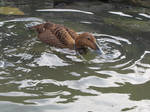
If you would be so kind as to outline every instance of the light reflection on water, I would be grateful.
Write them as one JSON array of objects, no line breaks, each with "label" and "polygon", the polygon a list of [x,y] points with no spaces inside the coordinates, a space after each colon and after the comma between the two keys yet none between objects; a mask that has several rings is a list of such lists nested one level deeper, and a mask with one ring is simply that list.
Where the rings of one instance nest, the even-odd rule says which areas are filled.
[{"label": "light reflection on water", "polygon": [[125,14],[122,12],[117,12],[109,11],[109,13],[118,15],[128,17],[133,17],[133,16],[126,14]]},{"label": "light reflection on water", "polygon": [[85,11],[72,9],[40,9],[35,11],[48,12],[46,11],[51,12],[75,12],[89,14],[94,14],[91,12]]},{"label": "light reflection on water", "polygon": [[57,56],[52,54],[44,53],[43,53],[41,57],[35,60],[35,63],[36,61],[38,65],[41,66],[47,66],[51,67],[58,66],[67,66],[68,64],[62,61],[64,60],[61,59]]},{"label": "light reflection on water", "polygon": [[[102,94],[98,96],[88,96],[82,97],[80,96],[76,96],[77,101],[73,103],[68,103],[66,107],[66,104],[56,103],[58,102],[65,101],[65,99],[59,97],[43,99],[39,100],[31,100],[33,101],[28,100],[27,102],[32,102],[36,103],[37,106],[31,106],[33,105],[27,106],[18,105],[14,103],[15,104],[12,104],[8,102],[4,102],[0,107],[7,105],[8,106],[13,110],[17,107],[18,107],[17,109],[18,111],[25,110],[29,112],[32,112],[32,109],[38,112],[39,112],[43,111],[42,106],[44,109],[44,111],[44,112],[48,112],[51,111],[56,112],[59,110],[62,112],[70,111],[77,112],[83,111],[83,110],[87,112],[90,111],[94,112],[98,112],[98,110],[104,111],[109,110],[117,112],[128,110],[130,110],[130,112],[136,112],[134,111],[141,112],[148,112],[150,108],[149,105],[150,102],[147,100],[137,101],[133,101],[129,100],[129,96],[126,94],[118,94],[110,93],[106,94]],[[7,111],[9,109],[5,108],[2,108],[3,111]],[[115,100],[118,99],[120,100]],[[86,109],[85,107],[86,105]],[[86,103],[87,102],[89,103]],[[74,110],[76,111],[73,111]]]},{"label": "light reflection on water", "polygon": [[[149,104],[150,96],[145,93],[141,94],[138,94],[138,89],[139,85],[143,85],[142,91],[143,89],[149,93],[147,83],[149,83],[150,63],[150,57],[149,59],[150,52],[143,47],[144,45],[138,45],[138,40],[134,41],[131,39],[126,39],[121,36],[115,36],[115,31],[113,35],[107,34],[103,34],[99,32],[91,32],[97,39],[99,45],[105,54],[101,55],[97,55],[91,51],[82,58],[76,55],[75,51],[67,49],[62,49],[51,47],[39,41],[36,37],[36,33],[32,31],[29,31],[27,27],[34,24],[38,24],[44,22],[44,19],[33,17],[28,17],[24,18],[17,18],[6,20],[0,22],[0,41],[1,45],[0,58],[0,102],[2,110],[7,111],[7,109],[2,108],[2,106],[10,105],[10,110],[16,108],[27,110],[28,105],[33,110],[45,112],[51,110],[54,112],[60,110],[63,112],[75,110],[75,112],[81,112],[81,110],[95,112],[99,110],[104,111],[115,111],[119,112],[125,110],[146,112],[150,109]],[[73,29],[79,25],[91,25],[96,24],[88,21],[83,20],[76,22],[77,26],[72,26]],[[82,31],[77,32],[79,33],[87,31],[87,29],[83,27]],[[86,13],[78,10],[71,10],[80,13]],[[29,104],[25,106],[22,104]],[[41,108],[37,107],[35,106],[41,106]],[[125,13],[119,13],[120,15]]]}]

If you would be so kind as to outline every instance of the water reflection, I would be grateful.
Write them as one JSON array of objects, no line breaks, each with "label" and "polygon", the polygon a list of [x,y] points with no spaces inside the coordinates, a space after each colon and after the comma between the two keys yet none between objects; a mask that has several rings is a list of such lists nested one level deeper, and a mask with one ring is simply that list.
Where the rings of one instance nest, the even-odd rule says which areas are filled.
[{"label": "water reflection", "polygon": [[[19,47],[12,45],[5,46],[2,51],[3,53],[2,57],[5,57],[5,62],[3,59],[1,62],[1,68],[6,67],[8,73],[13,71],[10,70],[15,70],[15,74],[18,78],[17,80],[13,78],[8,84],[17,84],[17,88],[21,89],[34,90],[40,90],[42,89],[45,94],[45,84],[52,85],[56,87],[56,88],[60,86],[65,87],[72,90],[79,91],[85,94],[87,93],[90,94],[97,95],[100,93],[89,88],[94,87],[101,88],[104,87],[120,87],[120,84],[125,85],[127,81],[132,84],[142,84],[148,81],[149,79],[148,75],[149,71],[149,64],[143,63],[142,62],[149,53],[149,51],[145,51],[143,55],[138,49],[139,49],[138,45],[134,42],[130,42],[130,40],[121,37],[104,34],[94,33],[93,34],[97,39],[100,46],[104,52],[104,55],[100,55],[93,54],[90,50],[88,55],[84,56],[84,58],[86,61],[76,55],[75,51],[67,49],[58,49],[44,44],[39,41],[36,37],[32,36],[35,32],[31,32],[28,39],[23,39],[24,43],[22,45],[18,43]],[[12,35],[17,38],[21,35],[20,34],[14,35],[13,34],[11,29],[17,28],[20,22],[24,22],[24,27],[28,27],[27,23],[31,25],[34,18],[20,18],[1,22],[5,27],[10,29],[8,33],[7,37]],[[65,77],[60,80],[55,77],[61,77]],[[75,69],[72,67],[76,67],[79,66],[79,68]],[[11,63],[5,66],[5,63]],[[35,18],[37,21],[42,20]],[[33,73],[35,76],[35,78],[32,77]],[[13,25],[9,25],[13,23],[11,22],[15,23]],[[27,74],[28,72],[28,77],[26,80]],[[136,59],[134,55],[134,54],[136,54]],[[63,68],[57,68],[61,66]],[[45,68],[47,66],[50,68]],[[52,75],[53,77],[49,79]],[[71,78],[68,80],[69,76]],[[68,66],[67,68],[64,66]],[[56,68],[56,70],[52,69]],[[7,66],[12,65],[14,66]],[[76,70],[79,72],[74,71]]]},{"label": "water reflection", "polygon": [[[101,17],[88,11],[85,11],[73,9],[73,10],[68,9],[67,11],[73,11],[63,13],[58,9],[50,9],[45,7],[43,8],[33,8],[33,9],[37,16],[32,15],[32,12],[27,12],[31,15],[21,17],[15,16],[9,18],[5,16],[1,18],[0,25],[0,102],[0,107],[5,111],[9,111],[16,108],[27,110],[28,106],[31,110],[42,111],[48,111],[52,110],[54,112],[59,110],[67,112],[73,109],[80,112],[82,110],[96,112],[100,110],[103,111],[128,111],[126,110],[135,111],[145,111],[149,110],[149,105],[148,107],[150,97],[149,92],[150,76],[149,78],[150,68],[150,57],[149,59],[150,51],[146,47],[145,43],[149,40],[139,39],[135,39],[127,35],[122,35],[122,29],[120,35],[117,34],[118,30],[111,26],[107,25],[103,28],[100,20],[97,20]],[[74,50],[54,48],[43,43],[38,40],[34,31],[30,31],[27,27],[45,22],[47,20],[52,21],[57,23],[61,23],[74,29],[79,33],[89,31],[96,37],[99,45],[105,54],[102,55],[98,55],[90,51],[82,58],[76,54]],[[131,19],[137,19],[135,18],[120,12],[119,14],[125,19],[130,19],[123,16],[128,16]],[[51,12],[49,16],[45,9],[49,9],[48,11],[58,11],[56,12]],[[43,9],[44,12],[36,11],[38,9]],[[50,17],[55,14],[60,16]],[[141,16],[149,16],[141,14],[137,13]],[[38,14],[43,14],[40,18]],[[3,108],[7,106],[10,108]],[[107,30],[105,33],[102,31]],[[74,17],[80,17],[77,19]],[[62,10],[66,11],[66,9]]]},{"label": "water reflection", "polygon": [[125,14],[122,12],[117,12],[109,11],[109,13],[118,15],[128,17],[133,17],[133,16],[126,14]]},{"label": "water reflection", "polygon": [[143,16],[149,19],[150,17],[150,15],[142,13],[139,13],[140,16]]},{"label": "water reflection", "polygon": [[38,65],[41,66],[47,66],[51,67],[58,66],[65,66],[70,65],[64,62],[63,62],[62,58],[61,60],[58,56],[52,54],[44,53],[43,53],[41,57],[35,60],[35,63],[36,61]]},{"label": "water reflection", "polygon": [[91,12],[84,11],[80,10],[70,9],[40,9],[35,11],[46,12],[48,11],[49,12],[76,12],[88,14],[94,14]]},{"label": "water reflection", "polygon": [[[51,111],[56,112],[59,110],[66,112],[64,111],[72,111],[72,109],[73,109],[79,112],[83,110],[87,112],[92,111],[90,112],[100,111],[98,110],[102,111],[111,110],[116,112],[125,111],[132,111],[130,112],[139,111],[145,112],[149,111],[149,104],[150,102],[147,100],[137,101],[133,101],[129,100],[129,95],[117,94],[110,93],[108,94],[102,94],[99,96],[86,96],[84,97],[78,96],[75,98],[79,100],[78,101],[73,103],[68,103],[68,105],[63,104],[59,103],[57,103],[55,102],[64,101],[64,99],[59,98],[61,97],[50,98],[39,100],[32,100],[32,101],[37,103],[35,104],[39,106],[25,106],[14,104],[8,103],[10,102],[5,102],[0,105],[4,107],[9,105],[10,109],[14,109],[13,110],[17,107],[19,108],[17,109],[21,111],[22,109],[29,112],[33,109],[39,112],[43,110],[41,107],[45,108],[44,109],[44,112],[48,112]],[[10,110],[7,108],[2,108],[3,112],[4,111]],[[85,106],[85,102],[89,102],[86,105],[86,109]],[[121,100],[115,100],[119,98]],[[28,100],[27,100],[27,102],[32,102]],[[123,102],[125,103],[122,103]]]}]

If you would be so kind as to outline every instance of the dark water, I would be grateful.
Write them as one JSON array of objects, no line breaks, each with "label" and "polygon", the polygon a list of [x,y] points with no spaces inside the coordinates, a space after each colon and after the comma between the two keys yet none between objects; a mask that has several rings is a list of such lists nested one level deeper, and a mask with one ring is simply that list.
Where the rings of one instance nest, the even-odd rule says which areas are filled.
[{"label": "dark water", "polygon": [[[44,10],[53,8],[53,4],[49,1],[39,2],[30,2],[23,0],[19,2],[2,1],[0,11],[0,71],[0,112],[47,112],[113,112],[111,111],[118,112],[124,111],[135,112],[149,112],[150,108],[150,55],[148,33],[149,31],[147,27],[142,25],[150,21],[150,15],[143,13],[139,10],[130,14],[126,15],[122,11],[118,12],[111,10],[99,13],[79,10]],[[50,21],[67,26],[75,30],[79,33],[84,32],[90,32],[96,37],[104,53],[104,54],[100,56],[91,52],[82,58],[77,56],[73,50],[63,49],[58,49],[47,45],[41,42],[36,37],[36,33],[30,30],[26,27],[45,22],[46,21]],[[115,26],[111,20],[112,24],[107,24],[105,20],[108,20],[111,16],[117,23],[117,18],[121,18],[122,22],[129,20],[139,22],[142,28],[139,30],[124,28],[124,24],[119,23],[123,29]],[[16,12],[12,9],[8,9],[17,7],[25,13],[23,15],[20,11]],[[135,28],[138,24],[132,23],[131,27]]]}]

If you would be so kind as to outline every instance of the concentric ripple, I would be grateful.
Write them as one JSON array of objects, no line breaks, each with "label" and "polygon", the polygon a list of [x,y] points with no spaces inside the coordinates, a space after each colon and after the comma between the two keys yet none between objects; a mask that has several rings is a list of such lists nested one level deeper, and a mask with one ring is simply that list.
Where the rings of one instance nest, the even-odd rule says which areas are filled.
[{"label": "concentric ripple", "polygon": [[[134,92],[129,95],[128,91],[121,91],[122,88],[126,87],[128,83],[135,88],[139,84],[143,84],[148,82],[150,78],[150,64],[148,63],[150,51],[145,51],[145,49],[138,45],[136,41],[129,40],[122,37],[107,34],[93,33],[96,38],[99,45],[103,51],[103,55],[99,55],[90,50],[87,55],[78,56],[74,50],[54,48],[47,45],[39,41],[36,36],[36,33],[32,31],[29,31],[27,27],[33,24],[38,24],[44,21],[37,18],[34,21],[34,18],[20,18],[18,19],[10,20],[1,22],[0,30],[3,32],[0,35],[1,50],[0,59],[0,97],[1,101],[6,101],[18,103],[39,105],[43,105],[45,106],[49,104],[53,105],[62,104],[71,104],[71,102],[75,102],[79,104],[83,101],[90,101],[90,99],[94,99],[94,101],[98,102],[96,98],[102,97],[101,103],[107,102],[109,100],[105,101],[104,97],[111,96],[121,97],[124,96],[128,99],[129,96],[131,99]],[[126,100],[129,102],[135,106],[134,103],[129,100]],[[110,104],[105,104],[106,108]],[[120,88],[120,91],[118,92],[117,88]],[[122,93],[126,95],[120,95],[119,93]],[[137,98],[133,98],[135,100]],[[97,97],[90,97],[95,96]]]}]

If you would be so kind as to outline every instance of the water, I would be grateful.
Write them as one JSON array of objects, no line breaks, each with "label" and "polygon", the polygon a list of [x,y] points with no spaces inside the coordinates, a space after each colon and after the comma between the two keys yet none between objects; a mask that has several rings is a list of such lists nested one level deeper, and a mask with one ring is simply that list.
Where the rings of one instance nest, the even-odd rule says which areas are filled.
[{"label": "water", "polygon": [[[28,112],[59,112],[57,111],[66,112],[109,112],[113,111],[118,112],[124,111],[135,112],[148,112],[150,109],[150,93],[149,89],[150,83],[150,55],[148,33],[147,25],[144,31],[137,27],[139,22],[149,22],[149,14],[141,12],[142,11],[129,13],[112,10],[100,12],[101,14],[87,10],[67,9],[62,10],[56,9],[50,10],[48,5],[42,5],[42,8],[37,7],[41,2],[29,7],[27,1],[22,1],[22,2],[10,7],[18,7],[24,11],[24,15],[16,15],[12,13],[14,15],[1,15],[0,22],[0,108],[1,108],[0,112],[8,112],[12,111],[17,112],[23,111]],[[39,41],[36,37],[36,33],[28,29],[29,26],[45,22],[46,21],[51,21],[56,23],[63,24],[75,30],[79,33],[88,31],[96,37],[99,44],[104,53],[103,55],[98,55],[94,53],[90,52],[82,58],[76,55],[75,51],[67,49],[62,49],[51,47]],[[131,24],[131,29],[126,28],[123,23],[120,29],[114,25],[112,21],[106,22],[109,18],[116,20],[121,18],[124,23],[128,20],[136,21],[138,23],[132,25]],[[3,3],[2,6],[7,6],[14,3],[9,1],[10,2]],[[137,30],[132,29],[132,27],[137,28]],[[107,23],[112,22],[111,25]]]}]

